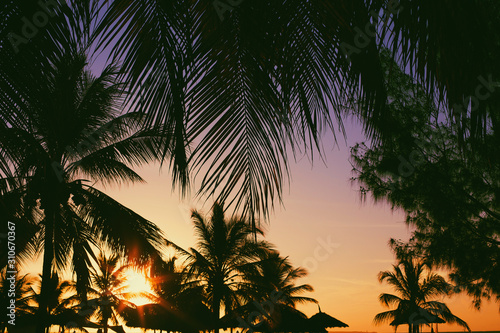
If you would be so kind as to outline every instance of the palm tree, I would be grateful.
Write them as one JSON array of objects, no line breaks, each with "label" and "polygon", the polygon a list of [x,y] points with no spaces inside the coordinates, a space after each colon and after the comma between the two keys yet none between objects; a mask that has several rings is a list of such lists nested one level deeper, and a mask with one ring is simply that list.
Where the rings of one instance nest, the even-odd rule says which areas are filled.
[{"label": "palm tree", "polygon": [[98,271],[92,273],[92,283],[95,287],[90,290],[90,294],[96,296],[88,301],[97,304],[94,315],[96,315],[102,327],[104,333],[108,333],[108,323],[110,319],[115,324],[119,323],[118,319],[122,311],[126,308],[133,308],[135,305],[127,300],[137,295],[133,293],[126,292],[127,287],[126,282],[125,270],[129,268],[128,265],[120,265],[120,257],[115,254],[107,258],[102,252],[98,258]]},{"label": "palm tree", "polygon": [[431,271],[430,267],[421,259],[415,256],[413,252],[407,248],[396,249],[398,257],[398,263],[393,266],[393,271],[383,271],[379,273],[378,278],[381,283],[385,281],[392,286],[397,291],[399,295],[383,293],[379,296],[380,302],[385,306],[390,307],[395,306],[395,309],[380,313],[375,316],[374,321],[377,325],[390,320],[396,327],[402,323],[407,323],[409,326],[409,333],[419,333],[421,321],[412,320],[422,313],[428,313],[432,317],[442,317],[447,323],[455,323],[465,328],[470,332],[470,329],[466,322],[452,314],[450,310],[445,303],[435,300],[437,297],[449,295],[452,286],[441,276]]},{"label": "palm tree", "polygon": [[215,203],[210,217],[204,217],[197,210],[191,213],[198,242],[196,247],[185,250],[173,244],[176,248],[185,258],[186,274],[191,277],[189,284],[203,286],[208,304],[212,312],[216,330],[220,327],[219,319],[222,305],[226,312],[240,306],[240,288],[244,283],[244,273],[250,265],[255,264],[258,259],[258,254],[269,246],[266,242],[255,239],[252,226],[245,219],[235,216],[227,220],[224,215],[224,210],[221,204]]},{"label": "palm tree", "polygon": [[185,267],[181,268],[176,265],[177,258],[173,257],[166,261],[159,258],[154,260],[151,265],[150,276],[151,285],[157,296],[154,301],[167,309],[174,309],[186,312],[202,304],[204,300],[203,287],[198,284],[197,281],[193,281],[191,276],[187,272]]},{"label": "palm tree", "polygon": [[[103,46],[113,43],[115,55],[122,60],[133,91],[142,91],[144,104],[137,105],[147,113],[149,125],[162,127],[169,137],[168,150],[174,152],[175,179],[184,185],[188,178],[186,167],[189,161],[198,170],[203,166],[206,173],[201,182],[200,194],[213,195],[221,202],[234,201],[234,206],[250,216],[267,212],[280,197],[288,174],[287,144],[295,154],[304,150],[309,153],[320,147],[319,140],[324,129],[334,131],[336,121],[342,130],[341,115],[350,111],[350,96],[360,97],[365,109],[363,117],[367,134],[376,137],[392,130],[384,121],[384,106],[387,100],[378,50],[382,45],[388,47],[402,69],[412,69],[412,74],[424,84],[427,91],[445,101],[451,113],[473,96],[479,84],[478,77],[499,76],[500,70],[494,55],[498,53],[498,35],[494,34],[500,24],[497,19],[500,7],[494,0],[472,1],[460,7],[453,0],[442,0],[437,9],[433,1],[310,1],[294,0],[270,1],[266,0],[238,1],[147,1],[109,0],[97,37]],[[484,101],[474,115],[478,120],[473,131],[481,135],[481,127],[490,116],[498,126],[498,119],[485,110],[496,102],[491,98]],[[459,59],[454,54],[464,54]]]},{"label": "palm tree", "polygon": [[[97,77],[88,72],[85,53],[68,50],[67,54],[53,62],[43,73],[43,78],[33,82],[30,98],[22,105],[18,105],[15,122],[0,116],[0,139],[0,176],[2,205],[8,214],[2,217],[15,222],[26,231],[20,234],[17,252],[21,259],[30,258],[43,250],[43,276],[50,276],[54,270],[61,271],[69,267],[76,273],[78,294],[85,296],[90,280],[89,269],[94,258],[93,245],[102,242],[118,253],[139,264],[144,263],[150,258],[158,255],[164,239],[160,230],[153,224],[119,203],[94,186],[95,182],[106,184],[144,181],[131,167],[158,160],[163,141],[153,132],[138,131],[142,125],[142,117],[136,113],[120,114],[123,88],[116,80],[116,67],[109,66]],[[41,323],[46,322],[48,291],[42,280],[39,317]]]},{"label": "palm tree", "polygon": [[[154,303],[146,305],[139,310],[133,311],[128,318],[125,312],[127,323],[145,325],[140,327],[147,328],[157,328],[175,331],[189,331],[199,329],[207,330],[212,327],[212,314],[206,303],[205,287],[190,275],[187,267],[179,267],[176,263],[178,258],[172,257],[166,261],[161,258],[154,259],[151,264],[148,278],[155,293],[149,297]],[[144,320],[138,320],[142,315]]]},{"label": "palm tree", "polygon": [[279,294],[279,303],[288,306],[294,307],[299,303],[312,302],[316,303],[315,299],[298,295],[313,291],[313,288],[307,284],[296,286],[294,281],[307,275],[307,271],[303,268],[299,267],[293,267],[288,258],[289,257],[282,257],[278,251],[274,250],[261,251],[263,252],[259,256],[259,261],[246,272],[246,280],[253,284],[248,287],[254,287],[254,293],[249,292],[247,295],[253,294],[253,300],[262,301],[271,298],[273,294]]},{"label": "palm tree", "polygon": [[[53,273],[50,277],[44,280],[43,276],[39,276],[37,291],[33,291],[34,293],[33,299],[35,300],[37,311],[41,300],[41,291],[43,285],[49,290],[48,296],[47,309],[49,320],[45,331],[49,332],[51,325],[59,325],[63,331],[68,324],[77,324],[84,316],[76,311],[80,298],[76,293],[76,282],[69,280],[61,280],[57,273]],[[71,326],[72,329],[76,329],[76,327]]]},{"label": "palm tree", "polygon": [[294,268],[287,257],[282,257],[278,251],[275,250],[261,251],[258,263],[247,270],[245,275],[246,285],[244,285],[243,292],[246,304],[242,305],[242,311],[238,315],[244,315],[254,311],[264,311],[262,319],[269,322],[270,327],[280,324],[282,312],[292,313],[296,311],[296,305],[310,302],[317,303],[315,299],[310,297],[302,296],[303,293],[313,291],[312,285],[306,284],[296,285],[295,281],[307,275],[307,271],[300,267]]},{"label": "palm tree", "polygon": [[[52,2],[27,2],[20,5],[7,0],[0,8],[7,14],[9,25],[0,27],[3,38],[7,33],[23,31],[22,23],[35,17],[48,17],[45,26],[37,30],[27,43],[13,49],[7,38],[1,40],[0,55],[0,163],[0,209],[2,213],[2,230],[8,222],[15,222],[17,229],[16,248],[19,260],[26,260],[43,251],[43,276],[48,277],[69,267],[76,273],[76,288],[83,299],[90,281],[89,269],[94,259],[93,246],[101,242],[137,263],[146,262],[152,256],[157,256],[163,243],[162,233],[155,225],[118,203],[93,185],[97,182],[104,185],[144,181],[131,168],[158,159],[158,152],[162,150],[162,140],[151,132],[140,132],[144,118],[136,113],[121,114],[124,88],[117,79],[117,68],[111,65],[105,67],[100,74],[94,75],[88,69],[87,59],[90,29],[97,7],[94,1],[65,1],[54,7]],[[39,324],[36,332],[41,333],[48,324],[49,289],[44,278],[39,299]]]},{"label": "palm tree", "polygon": [[[18,323],[25,321],[37,311],[31,304],[34,299],[35,295],[33,291],[34,278],[28,274],[23,275],[11,274],[13,273],[8,274],[6,269],[1,271],[0,280],[0,305],[5,312],[5,314],[0,321],[0,332],[3,333],[8,325],[8,322],[12,319]],[[8,313],[11,313],[10,308],[14,309],[15,311],[14,317],[10,317]],[[11,289],[11,281],[14,281],[14,290]],[[11,305],[11,300],[15,300],[15,306]]]},{"label": "palm tree", "polygon": [[159,258],[151,263],[149,278],[152,288],[158,296],[157,303],[164,303],[165,306],[172,307],[177,304],[177,299],[180,294],[182,289],[183,279],[182,273],[176,266],[177,257],[173,257],[166,261]]}]

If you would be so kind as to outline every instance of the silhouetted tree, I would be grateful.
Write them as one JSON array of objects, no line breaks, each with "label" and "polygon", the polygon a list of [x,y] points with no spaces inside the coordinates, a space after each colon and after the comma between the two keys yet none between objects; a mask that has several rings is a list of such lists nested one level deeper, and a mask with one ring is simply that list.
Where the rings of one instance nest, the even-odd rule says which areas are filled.
[{"label": "silhouetted tree", "polygon": [[258,259],[258,254],[269,246],[266,242],[255,239],[254,228],[243,218],[235,216],[229,219],[225,219],[223,207],[220,203],[215,203],[210,217],[205,217],[197,211],[192,211],[192,218],[198,242],[195,248],[184,250],[176,245],[177,249],[185,259],[186,274],[188,274],[191,284],[203,286],[205,298],[213,314],[216,327],[220,327],[219,321],[221,306],[228,312],[240,305],[240,287],[244,284],[245,272],[248,266],[254,264]]},{"label": "silhouetted tree", "polygon": [[371,194],[375,200],[386,200],[397,209],[403,209],[407,214],[406,223],[416,227],[414,239],[422,254],[434,264],[451,270],[451,279],[474,298],[475,305],[479,308],[482,298],[494,295],[500,301],[500,266],[497,261],[500,256],[500,231],[498,227],[500,220],[499,198],[500,192],[500,138],[490,126],[486,131],[483,139],[477,139],[470,134],[474,121],[470,115],[461,115],[461,120],[468,129],[462,134],[463,128],[456,126],[448,119],[440,115],[434,102],[428,98],[422,88],[388,61],[386,69],[391,102],[386,119],[393,128],[393,132],[379,143],[371,146],[362,143],[352,148],[355,178],[361,185],[362,195]]},{"label": "silhouetted tree", "polygon": [[94,315],[103,327],[103,333],[107,333],[109,320],[115,324],[119,323],[118,319],[122,311],[127,307],[132,308],[136,306],[128,300],[133,297],[138,295],[126,291],[127,287],[126,283],[127,279],[124,271],[129,268],[127,265],[120,265],[120,257],[115,254],[108,257],[102,253],[98,257],[97,271],[93,272],[91,278],[93,287],[89,290],[91,297],[88,302],[95,305]]},{"label": "silhouetted tree", "polygon": [[150,279],[152,287],[158,297],[155,301],[167,308],[173,308],[182,312],[188,312],[203,303],[204,299],[204,287],[198,284],[189,274],[189,267],[178,267],[176,264],[177,258],[173,257],[166,261],[160,259],[152,262],[150,272]]},{"label": "silhouetted tree", "polygon": [[[83,53],[74,51],[59,59],[43,72],[43,80],[33,82],[34,93],[17,112],[18,123],[11,123],[7,118],[1,118],[0,149],[1,153],[0,164],[2,204],[7,213],[1,218],[17,223],[20,248],[16,249],[20,259],[31,258],[43,249],[43,276],[49,276],[53,270],[61,271],[69,267],[77,274],[77,288],[80,295],[85,295],[90,278],[89,271],[93,254],[92,245],[102,242],[118,253],[138,263],[145,263],[152,256],[157,256],[164,241],[161,231],[152,223],[122,205],[92,185],[96,182],[106,184],[144,181],[130,166],[144,164],[157,159],[162,140],[152,132],[141,132],[142,117],[135,113],[120,114],[122,87],[116,80],[116,68],[108,65],[97,78],[86,70],[86,59]],[[42,289],[40,299],[40,320],[46,319],[48,293],[42,282]]]},{"label": "silhouetted tree", "polygon": [[442,317],[447,323],[455,323],[465,328],[470,332],[470,329],[466,322],[452,314],[446,304],[435,300],[437,297],[449,295],[452,289],[451,285],[441,276],[431,271],[430,268],[421,258],[415,257],[411,249],[402,247],[396,247],[397,258],[398,262],[394,265],[392,271],[381,271],[378,276],[379,282],[386,282],[390,285],[397,291],[397,295],[384,293],[379,296],[379,300],[384,306],[397,308],[377,314],[374,319],[375,324],[379,324],[386,321],[397,321],[401,320],[409,325],[409,333],[419,333],[421,323],[413,320],[419,313],[420,309],[426,310],[432,315]]},{"label": "silhouetted tree", "polygon": [[307,271],[303,268],[299,267],[293,267],[288,258],[280,256],[279,252],[275,250],[267,250],[260,253],[258,263],[250,267],[245,274],[245,279],[246,283],[243,287],[242,297],[244,298],[245,302],[238,314],[248,320],[248,314],[254,311],[260,312],[261,316],[260,321],[268,321],[270,328],[280,324],[282,312],[289,311],[295,311],[296,305],[309,302],[318,303],[314,298],[303,296],[303,293],[313,291],[313,287],[308,284],[295,285],[296,280],[301,278],[307,275]]},{"label": "silhouetted tree", "polygon": [[37,292],[34,298],[39,308],[41,297],[42,297],[40,292],[43,285],[49,290],[48,305],[48,324],[45,331],[49,332],[52,325],[60,326],[63,331],[65,328],[82,331],[84,327],[65,327],[69,325],[78,325],[78,321],[84,317],[76,311],[80,298],[76,292],[76,282],[69,280],[62,280],[57,273],[53,273],[48,280],[44,282],[43,276],[39,276],[39,283],[37,287]]}]

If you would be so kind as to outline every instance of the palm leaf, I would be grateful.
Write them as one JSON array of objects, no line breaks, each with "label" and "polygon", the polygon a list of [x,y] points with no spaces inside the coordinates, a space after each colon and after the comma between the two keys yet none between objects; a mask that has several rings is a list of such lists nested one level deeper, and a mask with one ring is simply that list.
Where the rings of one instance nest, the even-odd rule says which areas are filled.
[{"label": "palm leaf", "polygon": [[374,317],[374,324],[378,325],[393,319],[396,318],[397,310],[389,310],[391,311],[382,312],[378,314]]},{"label": "palm leaf", "polygon": [[79,208],[78,213],[89,225],[93,234],[97,235],[101,241],[115,251],[140,264],[144,264],[150,259],[160,255],[162,249],[165,244],[165,240],[162,233],[158,227],[149,221],[119,203],[95,188],[89,186],[85,186],[85,197],[87,204]]}]

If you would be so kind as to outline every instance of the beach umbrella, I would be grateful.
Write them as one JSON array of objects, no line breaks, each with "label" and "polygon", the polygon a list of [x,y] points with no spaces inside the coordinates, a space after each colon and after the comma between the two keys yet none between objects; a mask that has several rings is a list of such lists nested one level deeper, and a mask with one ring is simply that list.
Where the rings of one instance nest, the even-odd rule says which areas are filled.
[{"label": "beach umbrella", "polygon": [[311,325],[311,327],[326,328],[343,327],[349,327],[348,325],[337,319],[321,311],[321,310],[318,304],[319,312],[314,315],[310,318],[308,320]]},{"label": "beach umbrella", "polygon": [[274,313],[273,313],[269,324],[271,332],[317,332],[317,330],[311,330],[311,324],[308,320],[307,316],[298,310],[291,307],[286,306],[282,306]]}]

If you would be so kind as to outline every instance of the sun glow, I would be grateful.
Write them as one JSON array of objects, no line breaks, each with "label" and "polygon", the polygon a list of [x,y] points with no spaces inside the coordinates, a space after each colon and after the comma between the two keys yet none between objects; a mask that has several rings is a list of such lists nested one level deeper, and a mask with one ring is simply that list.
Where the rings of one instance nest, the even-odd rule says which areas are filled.
[{"label": "sun glow", "polygon": [[[139,294],[143,293],[144,294],[155,295],[150,283],[146,277],[143,272],[138,271],[130,269],[125,272],[127,279],[126,283],[127,287],[126,292],[131,293]],[[128,300],[138,306],[154,302],[152,299],[145,296],[138,295],[130,298]]]}]

